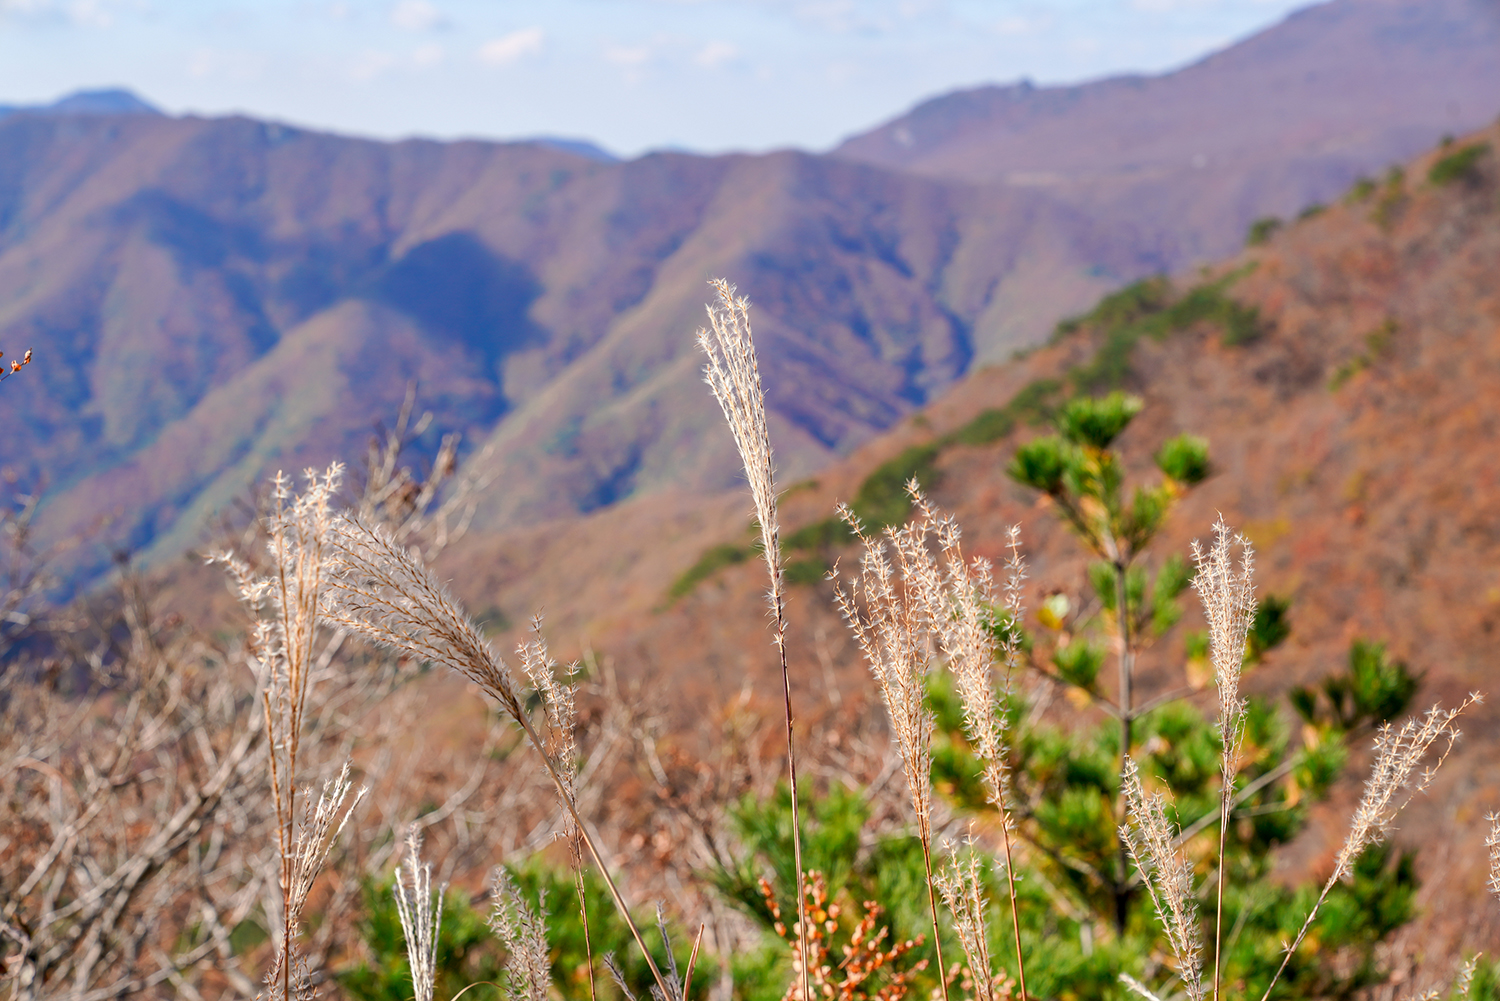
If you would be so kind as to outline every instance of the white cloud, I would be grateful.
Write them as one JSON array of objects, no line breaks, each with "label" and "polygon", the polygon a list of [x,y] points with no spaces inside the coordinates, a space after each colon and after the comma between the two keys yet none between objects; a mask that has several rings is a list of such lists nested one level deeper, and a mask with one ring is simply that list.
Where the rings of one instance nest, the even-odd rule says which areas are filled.
[{"label": "white cloud", "polygon": [[240,51],[233,51],[209,47],[199,47],[189,55],[186,68],[189,76],[198,79],[213,78],[238,82],[255,82],[262,78],[266,70],[266,59],[262,54]]},{"label": "white cloud", "polygon": [[440,10],[429,0],[400,0],[392,10],[390,16],[392,24],[403,30],[416,32],[432,30],[446,26],[448,22]]},{"label": "white cloud", "polygon": [[349,65],[348,76],[356,82],[363,83],[370,82],[396,66],[400,60],[389,53],[376,50],[366,50],[355,57]]},{"label": "white cloud", "polygon": [[0,0],[0,15],[6,15],[11,14],[23,16],[30,15],[39,15],[52,9],[52,3],[48,0]]},{"label": "white cloud", "polygon": [[1008,16],[1000,19],[992,24],[992,29],[997,35],[1010,37],[1033,34],[1048,26],[1048,21],[1044,18],[1031,18],[1023,16]]},{"label": "white cloud", "polygon": [[479,50],[479,57],[483,62],[493,65],[505,65],[511,63],[524,56],[541,51],[545,36],[542,27],[531,27],[512,32],[484,43]]},{"label": "white cloud", "polygon": [[719,41],[711,41],[694,55],[693,62],[702,67],[712,69],[736,59],[740,53],[738,47],[730,43]]},{"label": "white cloud", "polygon": [[604,59],[614,65],[630,69],[637,69],[651,61],[654,54],[649,46],[631,46],[611,45],[604,52]]},{"label": "white cloud", "polygon": [[1136,10],[1148,13],[1164,13],[1169,14],[1185,10],[1199,9],[1213,5],[1216,0],[1133,0],[1132,7]]},{"label": "white cloud", "polygon": [[12,17],[23,20],[71,24],[77,27],[102,29],[113,27],[118,21],[118,15],[138,15],[150,12],[146,0],[0,0],[0,18]]}]

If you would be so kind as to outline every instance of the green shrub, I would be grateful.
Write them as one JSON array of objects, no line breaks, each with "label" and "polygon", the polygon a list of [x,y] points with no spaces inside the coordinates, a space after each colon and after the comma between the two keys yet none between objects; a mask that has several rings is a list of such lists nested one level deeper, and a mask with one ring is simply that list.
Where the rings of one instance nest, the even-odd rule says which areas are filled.
[{"label": "green shrub", "polygon": [[864,480],[849,506],[870,530],[903,523],[912,508],[906,487],[908,482],[914,479],[925,489],[929,489],[937,480],[938,475],[935,463],[942,448],[937,442],[909,446],[896,456],[880,465]]},{"label": "green shrub", "polygon": [[1490,149],[1489,143],[1481,142],[1464,147],[1436,161],[1429,171],[1428,179],[1431,184],[1442,186],[1460,182],[1471,183],[1478,179],[1478,162]]},{"label": "green shrub", "polygon": [[852,534],[845,523],[837,517],[831,517],[807,525],[783,537],[782,542],[783,552],[788,553],[799,551],[816,552],[844,544],[852,539]]},{"label": "green shrub", "polygon": [[668,592],[669,598],[675,600],[688,594],[702,582],[708,579],[726,567],[743,562],[754,554],[752,547],[723,543],[711,547],[704,552],[694,564],[674,581]]},{"label": "green shrub", "polygon": [[800,586],[813,585],[817,584],[824,580],[829,568],[821,558],[811,557],[789,561],[784,567],[784,575],[788,584]]},{"label": "green shrub", "polygon": [[1263,245],[1269,240],[1272,235],[1282,227],[1282,220],[1276,217],[1267,216],[1254,220],[1247,231],[1246,245],[1251,247]]},{"label": "green shrub", "polygon": [[1156,464],[1167,476],[1184,485],[1195,485],[1207,477],[1211,469],[1209,460],[1207,439],[1189,434],[1183,434],[1164,442],[1155,457]]}]

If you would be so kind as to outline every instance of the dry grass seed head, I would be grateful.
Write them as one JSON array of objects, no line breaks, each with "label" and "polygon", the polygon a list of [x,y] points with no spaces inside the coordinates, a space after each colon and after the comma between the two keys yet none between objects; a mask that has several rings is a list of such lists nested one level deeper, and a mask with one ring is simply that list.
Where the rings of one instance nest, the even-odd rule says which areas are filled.
[{"label": "dry grass seed head", "polygon": [[[1414,796],[1429,786],[1460,735],[1452,723],[1465,709],[1481,700],[1477,694],[1470,694],[1457,708],[1445,710],[1436,705],[1422,716],[1409,719],[1398,728],[1388,724],[1381,727],[1375,739],[1375,761],[1344,842],[1336,858],[1333,879],[1341,878],[1349,872],[1355,859],[1367,847],[1381,842],[1390,833],[1396,816]],[[1433,764],[1418,769],[1435,744],[1442,742],[1442,748]]]},{"label": "dry grass seed head", "polygon": [[316,804],[309,806],[294,846],[289,899],[293,926],[298,925],[311,887],[324,866],[335,843],[349,821],[355,808],[367,793],[366,786],[353,792],[353,799],[345,806],[353,787],[350,763],[346,761],[337,777],[326,782]]},{"label": "dry grass seed head", "polygon": [[887,529],[884,538],[866,536],[858,520],[846,506],[839,509],[863,545],[859,575],[846,583],[838,582],[835,589],[836,603],[855,637],[871,671],[891,719],[919,826],[925,833],[931,826],[930,744],[935,721],[924,701],[926,680],[932,663],[931,613],[925,602],[905,586],[936,574],[931,555],[912,535],[921,529]]},{"label": "dry grass seed head", "polygon": [[406,860],[397,868],[394,892],[400,922],[406,944],[416,1001],[433,1001],[436,972],[436,951],[440,930],[443,899],[446,887],[440,887],[434,896],[431,886],[431,867],[420,859],[420,836],[414,830],[408,833]]},{"label": "dry grass seed head", "polygon": [[493,650],[484,635],[421,560],[382,529],[365,524],[356,518],[344,517],[337,522],[337,548],[326,616],[328,621],[413,658],[446,666],[473,681],[519,723],[524,716],[523,702],[509,669]]},{"label": "dry grass seed head", "polygon": [[1474,956],[1467,960],[1461,968],[1455,980],[1454,991],[1454,997],[1459,1001],[1468,1001],[1472,994],[1473,983],[1481,953]]},{"label": "dry grass seed head", "polygon": [[[711,280],[718,302],[707,306],[709,326],[698,330],[697,339],[708,360],[704,378],[721,407],[742,458],[762,538],[763,550],[772,582],[769,598],[773,613],[779,618],[783,599],[783,585],[773,462],[763,388],[749,322],[749,300],[735,295],[735,287],[722,279]],[[776,643],[785,642],[779,628]]]},{"label": "dry grass seed head", "polygon": [[999,1001],[997,993],[998,982],[993,976],[986,920],[986,902],[983,885],[983,864],[979,853],[971,851],[962,856],[951,844],[945,853],[944,861],[935,881],[953,920],[970,972],[975,1001]]},{"label": "dry grass seed head", "polygon": [[1178,973],[1190,998],[1199,1001],[1204,997],[1201,973],[1201,948],[1191,868],[1174,846],[1175,834],[1165,812],[1166,800],[1163,795],[1146,795],[1136,762],[1127,756],[1123,778],[1129,819],[1120,829],[1120,835],[1141,874],[1178,963]]},{"label": "dry grass seed head", "polygon": [[[1253,547],[1242,535],[1232,532],[1221,516],[1213,526],[1213,543],[1205,551],[1195,539],[1192,548],[1196,571],[1192,583],[1201,600],[1209,629],[1211,657],[1219,696],[1219,728],[1225,751],[1226,772],[1232,771],[1243,731],[1246,702],[1238,693],[1248,635],[1256,610],[1253,577]],[[1238,567],[1233,559],[1236,547],[1240,552]]]},{"label": "dry grass seed head", "polygon": [[537,909],[533,910],[504,867],[496,866],[492,881],[494,902],[488,922],[489,926],[501,939],[507,951],[508,992],[513,1001],[546,1001],[551,984],[550,957],[545,920],[545,894],[539,896]]},{"label": "dry grass seed head", "polygon": [[1490,829],[1485,842],[1489,856],[1489,872],[1487,882],[1487,888],[1492,895],[1500,896],[1500,812],[1492,812],[1485,817],[1490,824]]},{"label": "dry grass seed head", "polygon": [[[516,652],[523,671],[540,697],[545,721],[547,752],[552,758],[566,787],[566,796],[574,797],[578,758],[576,731],[576,685],[571,682],[565,683],[558,677],[558,664],[550,657],[542,629],[541,616],[535,616],[531,622],[532,637],[517,644]],[[566,671],[570,680],[580,669],[576,662]],[[571,817],[565,815],[565,824],[572,828]]]}]

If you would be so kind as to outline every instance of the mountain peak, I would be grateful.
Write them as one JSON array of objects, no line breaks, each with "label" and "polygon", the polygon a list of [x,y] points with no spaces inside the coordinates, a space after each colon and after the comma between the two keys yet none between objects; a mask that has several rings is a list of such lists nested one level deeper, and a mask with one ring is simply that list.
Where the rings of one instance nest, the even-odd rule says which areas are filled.
[{"label": "mountain peak", "polygon": [[8,105],[0,104],[0,118],[15,113],[54,115],[161,115],[161,111],[128,89],[122,88],[102,88],[76,91],[48,104]]}]

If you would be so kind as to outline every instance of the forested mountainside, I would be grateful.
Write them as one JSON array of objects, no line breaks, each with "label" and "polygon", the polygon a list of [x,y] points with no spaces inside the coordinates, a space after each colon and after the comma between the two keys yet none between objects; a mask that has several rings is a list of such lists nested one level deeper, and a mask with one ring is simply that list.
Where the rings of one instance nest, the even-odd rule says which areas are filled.
[{"label": "forested mountainside", "polygon": [[[70,580],[87,583],[119,548],[161,562],[198,542],[206,522],[271,472],[361,454],[373,422],[391,419],[412,382],[433,418],[416,452],[432,455],[443,433],[462,433],[465,470],[490,482],[475,525],[493,531],[598,510],[630,496],[725,489],[736,482],[736,462],[701,391],[692,339],[708,276],[727,275],[755,302],[783,473],[794,478],[816,471],[935,399],[968,371],[1043,340],[1059,316],[1081,309],[1108,288],[1197,259],[1258,216],[1298,206],[1255,185],[1264,160],[1226,157],[1169,184],[1196,205],[1233,203],[1227,217],[1165,206],[1144,219],[1149,200],[1081,201],[1054,186],[957,179],[803,153],[709,157],[664,152],[617,164],[543,143],[369,142],[240,118],[206,119],[159,116],[116,95],[111,102],[11,110],[0,122],[0,349],[35,349],[37,362],[0,397],[8,434],[0,459],[19,491],[45,490],[37,525],[42,540],[89,539],[64,564]],[[1500,98],[1467,68],[1476,33],[1414,33],[1386,0],[1336,0],[1192,69],[1203,107],[1167,122],[1137,103],[1143,132],[1188,135],[1241,113],[1251,66],[1297,44],[1329,48],[1323,75],[1347,95],[1342,112],[1266,86],[1265,113],[1289,124],[1271,156],[1316,166],[1295,198],[1330,199],[1355,175],[1429,143],[1451,120],[1493,115]],[[1389,110],[1389,92],[1356,85],[1377,61],[1390,84],[1448,96],[1453,109],[1374,144],[1351,143],[1348,131]],[[1397,60],[1383,47],[1426,38]],[[1095,124],[1079,118],[1075,130],[1085,143]]]}]

